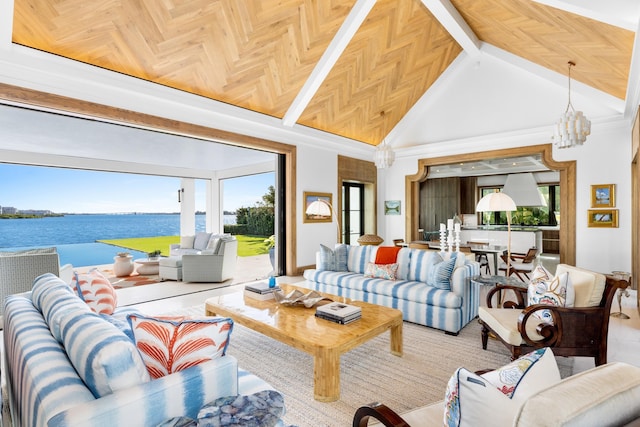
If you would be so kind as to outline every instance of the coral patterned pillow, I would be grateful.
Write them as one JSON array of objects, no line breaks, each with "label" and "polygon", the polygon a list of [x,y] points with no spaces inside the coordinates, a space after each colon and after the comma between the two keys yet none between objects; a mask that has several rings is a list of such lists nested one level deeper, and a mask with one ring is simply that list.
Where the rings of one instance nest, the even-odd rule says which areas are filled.
[{"label": "coral patterned pillow", "polygon": [[112,315],[117,305],[117,293],[107,278],[98,270],[94,268],[85,274],[80,274],[74,271],[74,276],[70,284],[72,288],[78,295],[91,309],[94,313]]},{"label": "coral patterned pillow", "polygon": [[382,264],[368,263],[363,277],[372,278],[377,278],[389,280],[396,280],[396,276],[398,268],[398,263],[390,264]]},{"label": "coral patterned pillow", "polygon": [[229,337],[233,327],[233,319],[217,317],[201,319],[191,319],[183,316],[163,317],[150,317],[132,314],[127,316],[134,336],[136,345],[141,354],[151,378],[156,379],[220,357],[225,354],[229,341]]}]

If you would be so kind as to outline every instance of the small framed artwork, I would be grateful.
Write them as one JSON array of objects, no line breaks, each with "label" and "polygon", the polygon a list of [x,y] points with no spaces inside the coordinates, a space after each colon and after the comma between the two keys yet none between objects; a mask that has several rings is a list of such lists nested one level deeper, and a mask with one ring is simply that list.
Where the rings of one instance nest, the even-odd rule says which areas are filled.
[{"label": "small framed artwork", "polygon": [[601,184],[597,185],[591,185],[591,208],[610,208],[615,207],[615,184]]},{"label": "small framed artwork", "polygon": [[593,227],[618,228],[618,209],[602,209],[594,210],[590,209],[588,212],[588,226]]},{"label": "small framed artwork", "polygon": [[[332,193],[305,192],[304,193],[304,212],[303,223],[324,223],[333,221],[332,214]],[[307,213],[312,203],[317,201],[325,202],[323,204],[327,206],[319,205],[320,209],[315,211],[314,213]]]},{"label": "small framed artwork", "polygon": [[399,200],[387,200],[384,204],[384,211],[385,215],[400,215],[401,213],[401,201]]}]

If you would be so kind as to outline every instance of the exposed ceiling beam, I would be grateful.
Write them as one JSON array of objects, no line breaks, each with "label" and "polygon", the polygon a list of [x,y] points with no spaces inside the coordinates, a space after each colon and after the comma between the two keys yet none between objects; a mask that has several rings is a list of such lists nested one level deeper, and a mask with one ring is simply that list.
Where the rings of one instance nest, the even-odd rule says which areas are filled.
[{"label": "exposed ceiling beam", "polygon": [[297,121],[347,46],[368,15],[375,4],[377,0],[358,0],[354,6],[315,67],[309,77],[283,117],[282,124],[289,127],[293,126]]},{"label": "exposed ceiling beam", "polygon": [[0,2],[0,49],[5,50],[9,50],[11,46],[12,41],[12,37],[14,8],[14,4],[13,0],[8,0]]},{"label": "exposed ceiling beam", "polygon": [[[629,14],[623,17],[611,13],[611,11],[620,10],[609,1],[605,2],[590,3],[592,7],[585,7],[584,2],[580,2],[580,5],[570,3],[570,2],[559,0],[531,0],[537,3],[545,5],[568,12],[579,15],[598,21],[603,22],[618,27],[633,31],[637,31],[637,15]],[[594,8],[598,5],[599,9]]]},{"label": "exposed ceiling beam", "polygon": [[449,0],[422,0],[422,2],[463,49],[466,53],[472,57],[479,57],[481,53],[480,48],[480,43],[479,39]]},{"label": "exposed ceiling beam", "polygon": [[631,58],[631,62],[629,72],[629,78],[627,86],[627,90],[625,98],[626,102],[624,115],[628,120],[635,116],[637,108],[640,103],[640,23],[638,23],[635,34],[634,46]]}]

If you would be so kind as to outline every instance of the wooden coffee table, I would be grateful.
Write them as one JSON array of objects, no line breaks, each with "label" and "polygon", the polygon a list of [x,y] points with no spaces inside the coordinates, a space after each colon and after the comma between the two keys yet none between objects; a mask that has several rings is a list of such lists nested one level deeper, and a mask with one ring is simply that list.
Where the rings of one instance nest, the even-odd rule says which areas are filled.
[{"label": "wooden coffee table", "polygon": [[[321,293],[332,300],[360,306],[362,310],[362,318],[350,324],[342,325],[315,317],[315,308],[279,305],[275,300],[260,301],[244,296],[243,290],[207,299],[205,303],[205,311],[208,316],[216,315],[230,317],[237,323],[312,355],[314,359],[314,397],[317,401],[327,402],[338,400],[340,396],[340,355],[385,332],[390,329],[390,350],[393,355],[402,356],[403,349],[402,330],[403,322],[400,310]],[[281,285],[285,295],[295,289],[308,293],[310,289],[288,285]]]}]

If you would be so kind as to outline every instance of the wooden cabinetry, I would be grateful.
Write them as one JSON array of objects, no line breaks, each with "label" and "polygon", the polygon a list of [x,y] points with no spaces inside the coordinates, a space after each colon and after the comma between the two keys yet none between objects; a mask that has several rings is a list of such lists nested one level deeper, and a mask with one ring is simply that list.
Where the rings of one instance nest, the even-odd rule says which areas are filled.
[{"label": "wooden cabinetry", "polygon": [[475,213],[475,208],[477,201],[477,177],[452,177],[450,178],[444,178],[428,179],[420,184],[419,228],[423,228],[426,231],[434,231],[439,230],[439,223],[447,223],[447,219],[453,218],[454,214]]},{"label": "wooden cabinetry", "polygon": [[559,230],[542,230],[542,252],[545,253],[555,254],[559,254],[560,245],[559,242]]}]

